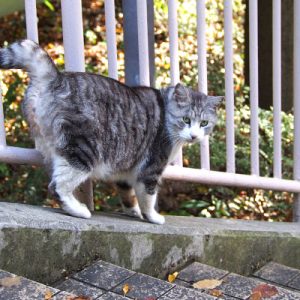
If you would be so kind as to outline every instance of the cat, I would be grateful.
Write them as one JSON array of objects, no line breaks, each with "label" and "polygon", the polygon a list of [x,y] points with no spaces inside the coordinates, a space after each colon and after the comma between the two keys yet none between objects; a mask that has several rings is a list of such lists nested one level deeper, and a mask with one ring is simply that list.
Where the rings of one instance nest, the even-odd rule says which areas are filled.
[{"label": "cat", "polygon": [[46,52],[31,40],[22,40],[0,50],[0,69],[20,68],[28,72],[30,80],[22,106],[24,115],[30,126],[31,134],[35,141],[36,149],[42,153],[46,165],[51,167],[51,180],[50,185],[59,197],[62,209],[67,213],[75,217],[90,218],[91,214],[87,207],[76,199],[73,193],[78,186],[89,178],[115,182],[119,190],[123,205],[127,214],[158,224],[163,224],[166,219],[155,210],[158,187],[164,169],[174,158],[178,150],[183,144],[199,142],[211,132],[217,120],[216,109],[224,98],[204,95],[180,84],[159,90],[149,87],[129,87],[113,79],[94,74],[79,72],[60,72]]}]

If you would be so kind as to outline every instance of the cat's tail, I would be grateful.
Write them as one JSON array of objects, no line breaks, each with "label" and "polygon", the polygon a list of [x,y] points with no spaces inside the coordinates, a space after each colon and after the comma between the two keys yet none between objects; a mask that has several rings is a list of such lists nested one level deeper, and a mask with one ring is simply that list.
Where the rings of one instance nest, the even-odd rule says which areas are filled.
[{"label": "cat's tail", "polygon": [[59,73],[56,67],[51,59],[45,51],[36,43],[30,40],[23,40],[15,42],[6,48],[0,49],[0,69],[23,69],[27,71],[31,79],[46,79],[50,80],[55,78]]}]

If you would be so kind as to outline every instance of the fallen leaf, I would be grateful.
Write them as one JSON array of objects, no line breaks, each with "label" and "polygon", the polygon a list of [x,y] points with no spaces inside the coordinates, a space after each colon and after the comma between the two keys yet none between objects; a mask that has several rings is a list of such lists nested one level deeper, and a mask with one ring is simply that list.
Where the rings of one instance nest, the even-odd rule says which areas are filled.
[{"label": "fallen leaf", "polygon": [[[261,294],[261,298],[271,298],[273,296],[278,294],[278,292],[277,287],[266,284],[261,284],[257,286],[252,290],[252,295],[256,293],[260,293]],[[252,297],[251,300],[253,300]],[[259,297],[258,299],[260,299]]]},{"label": "fallen leaf", "polygon": [[206,280],[201,280],[193,284],[193,287],[199,289],[215,289],[217,286],[221,285],[222,281],[223,280],[208,279],[204,279]]},{"label": "fallen leaf", "polygon": [[179,273],[177,272],[172,273],[174,274],[169,274],[168,277],[168,282],[173,283],[177,277]]},{"label": "fallen leaf", "polygon": [[261,300],[262,298],[262,296],[260,292],[256,292],[252,293],[249,299],[250,300]]},{"label": "fallen leaf", "polygon": [[45,300],[48,300],[52,298],[52,292],[49,290],[47,290],[44,297]]},{"label": "fallen leaf", "polygon": [[131,288],[129,285],[129,284],[126,283],[123,287],[122,290],[124,294],[125,297],[126,295],[130,290]]},{"label": "fallen leaf", "polygon": [[21,280],[21,277],[20,276],[16,276],[14,277],[7,277],[0,279],[0,286],[7,287],[15,286],[16,285],[20,284]]},{"label": "fallen leaf", "polygon": [[212,289],[210,292],[210,295],[217,297],[221,297],[223,295],[222,291],[216,289]]}]

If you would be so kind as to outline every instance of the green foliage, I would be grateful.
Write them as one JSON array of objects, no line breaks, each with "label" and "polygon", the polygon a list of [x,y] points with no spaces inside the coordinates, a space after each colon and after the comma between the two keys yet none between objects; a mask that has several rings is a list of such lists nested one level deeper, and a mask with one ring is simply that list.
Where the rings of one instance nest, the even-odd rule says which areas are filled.
[{"label": "green foliage", "polygon": [[55,7],[54,6],[50,0],[45,0],[43,1],[46,6],[51,10],[49,11],[55,11]]}]

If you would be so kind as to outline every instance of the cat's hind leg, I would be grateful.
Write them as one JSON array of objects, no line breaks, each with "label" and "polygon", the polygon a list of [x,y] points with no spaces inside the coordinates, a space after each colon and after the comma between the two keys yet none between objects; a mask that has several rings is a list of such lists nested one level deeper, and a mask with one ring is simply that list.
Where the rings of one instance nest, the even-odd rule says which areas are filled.
[{"label": "cat's hind leg", "polygon": [[147,220],[152,223],[159,224],[164,224],[165,220],[164,216],[160,215],[155,209],[155,207],[157,199],[157,182],[150,182],[144,181],[146,182],[137,182],[137,183],[134,188],[137,196],[141,211],[143,217]]},{"label": "cat's hind leg", "polygon": [[70,165],[65,159],[60,157],[56,157],[53,162],[53,169],[51,185],[55,186],[55,190],[59,197],[61,202],[62,209],[69,214],[76,217],[86,218],[90,218],[91,214],[86,205],[80,202],[74,197],[74,193],[75,189],[89,177],[89,172],[83,171],[75,168]]},{"label": "cat's hind leg", "polygon": [[121,202],[122,208],[124,213],[130,216],[137,217],[143,219],[141,212],[136,195],[134,189],[130,185],[125,182],[121,181],[120,181],[116,183],[121,200]]}]

